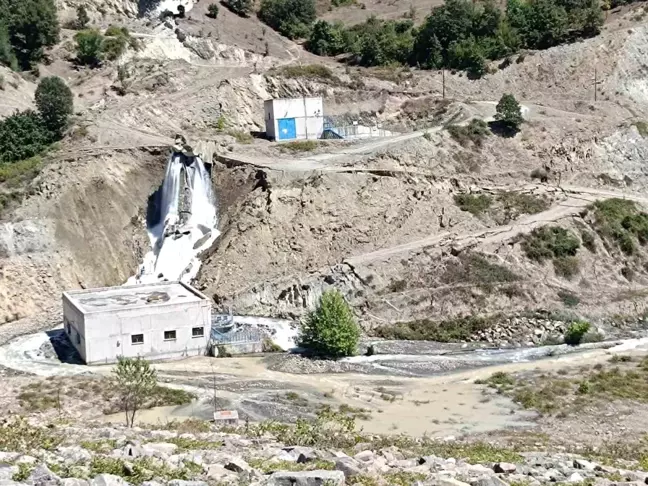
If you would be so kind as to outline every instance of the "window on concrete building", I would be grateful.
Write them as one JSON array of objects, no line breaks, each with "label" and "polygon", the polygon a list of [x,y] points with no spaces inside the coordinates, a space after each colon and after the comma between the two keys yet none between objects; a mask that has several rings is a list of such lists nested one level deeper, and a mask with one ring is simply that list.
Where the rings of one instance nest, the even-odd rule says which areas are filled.
[{"label": "window on concrete building", "polygon": [[204,327],[196,327],[192,328],[192,337],[203,337],[204,335]]},{"label": "window on concrete building", "polygon": [[81,344],[81,336],[78,332],[76,335],[76,340],[77,344]]},{"label": "window on concrete building", "polygon": [[138,344],[143,344],[144,342],[144,335],[142,334],[137,334],[135,335],[131,335],[131,343],[135,345]]},{"label": "window on concrete building", "polygon": [[165,331],[164,334],[164,340],[175,340],[176,338],[176,331],[174,330],[172,331]]}]

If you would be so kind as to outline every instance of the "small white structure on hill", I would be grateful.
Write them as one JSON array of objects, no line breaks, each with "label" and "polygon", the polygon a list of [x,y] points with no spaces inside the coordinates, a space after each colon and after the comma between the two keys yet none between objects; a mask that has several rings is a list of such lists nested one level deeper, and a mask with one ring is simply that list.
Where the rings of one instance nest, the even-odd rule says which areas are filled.
[{"label": "small white structure on hill", "polygon": [[323,101],[321,97],[306,97],[301,98],[276,99],[265,101],[264,105],[265,113],[266,135],[270,138],[278,141],[306,139],[320,139],[324,130]]},{"label": "small white structure on hill", "polygon": [[178,358],[206,354],[211,328],[211,303],[204,294],[181,282],[164,282],[150,284],[63,292],[63,308],[65,332],[86,364],[102,364],[116,362],[118,357],[144,357],[148,359]]}]

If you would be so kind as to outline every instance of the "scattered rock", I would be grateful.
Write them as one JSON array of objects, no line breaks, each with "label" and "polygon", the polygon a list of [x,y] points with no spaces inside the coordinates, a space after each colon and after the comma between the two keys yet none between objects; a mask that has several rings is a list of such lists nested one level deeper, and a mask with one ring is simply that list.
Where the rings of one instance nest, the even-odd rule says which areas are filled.
[{"label": "scattered rock", "polygon": [[335,460],[335,469],[342,472],[346,478],[349,478],[357,475],[361,475],[363,472],[359,464],[355,459],[348,457],[343,457]]},{"label": "scattered rock", "polygon": [[225,468],[231,471],[238,473],[244,472],[248,472],[252,469],[247,462],[240,458],[234,458],[229,461],[225,466]]},{"label": "scattered rock", "polygon": [[502,463],[496,463],[493,467],[494,472],[499,473],[510,474],[515,472],[516,470],[516,466],[515,464],[500,462]]},{"label": "scattered rock", "polygon": [[314,471],[288,472],[284,471],[273,473],[270,477],[267,483],[268,486],[341,486],[345,484],[345,476],[343,472],[337,471],[316,470]]},{"label": "scattered rock", "polygon": [[102,474],[97,476],[90,481],[90,486],[127,486],[128,484],[124,479],[118,476],[107,474]]}]

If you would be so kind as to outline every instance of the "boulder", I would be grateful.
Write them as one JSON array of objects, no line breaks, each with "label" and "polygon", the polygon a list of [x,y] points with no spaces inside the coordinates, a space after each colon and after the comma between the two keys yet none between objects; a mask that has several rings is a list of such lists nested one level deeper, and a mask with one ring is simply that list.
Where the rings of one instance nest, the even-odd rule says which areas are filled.
[{"label": "boulder", "polygon": [[205,482],[201,481],[190,481],[175,479],[176,480],[172,480],[167,483],[168,486],[207,486],[209,485]]},{"label": "boulder", "polygon": [[172,455],[177,451],[178,447],[177,444],[160,442],[161,443],[149,443],[144,446],[144,450],[146,455],[150,455],[156,457],[162,458],[166,458]]},{"label": "boulder", "polygon": [[90,486],[126,486],[129,484],[121,477],[109,474],[100,474],[92,479],[90,482]]},{"label": "boulder", "polygon": [[234,476],[237,474],[227,469],[223,466],[219,464],[213,464],[208,467],[206,474],[207,479],[213,480],[217,482],[228,476]]},{"label": "boulder", "polygon": [[346,478],[348,478],[359,475],[364,474],[360,466],[359,462],[352,458],[348,457],[338,458],[335,461],[335,469],[342,472]]},{"label": "boulder", "polygon": [[590,461],[588,461],[584,459],[575,459],[573,462],[573,467],[577,469],[580,469],[588,471],[593,471],[597,468],[597,464]]},{"label": "boulder", "polygon": [[62,458],[65,462],[74,464],[82,462],[90,461],[92,458],[92,454],[88,450],[83,448],[79,446],[73,446],[69,447],[60,447],[56,450],[58,456]]},{"label": "boulder", "polygon": [[355,460],[366,463],[370,462],[374,460],[374,453],[370,450],[365,450],[356,454],[354,457]]},{"label": "boulder", "polygon": [[235,472],[235,473],[248,472],[252,469],[247,462],[240,458],[232,458],[224,467],[228,470]]},{"label": "boulder", "polygon": [[17,466],[1,465],[0,468],[0,481],[6,481],[11,480],[16,473],[19,472],[19,468]]},{"label": "boulder", "polygon": [[494,464],[493,468],[494,472],[499,473],[510,474],[515,472],[517,468],[515,464],[509,463],[502,462]]},{"label": "boulder", "polygon": [[583,481],[584,480],[583,476],[579,473],[578,472],[574,472],[568,477],[567,482],[572,483],[579,483]]},{"label": "boulder", "polygon": [[471,486],[509,486],[507,483],[498,477],[493,475],[488,476],[483,476],[475,481],[471,482]]},{"label": "boulder", "polygon": [[468,484],[458,480],[442,474],[434,474],[430,480],[424,483],[436,486],[469,486]]},{"label": "boulder", "polygon": [[31,473],[27,481],[35,486],[57,486],[60,484],[61,478],[55,474],[45,465],[41,464],[36,467]]},{"label": "boulder", "polygon": [[345,484],[345,475],[340,471],[316,470],[312,471],[288,472],[284,471],[276,472],[271,475],[266,484],[269,486],[341,486]]},{"label": "boulder", "polygon": [[88,481],[82,479],[74,478],[66,478],[61,480],[60,486],[89,486],[89,485]]}]

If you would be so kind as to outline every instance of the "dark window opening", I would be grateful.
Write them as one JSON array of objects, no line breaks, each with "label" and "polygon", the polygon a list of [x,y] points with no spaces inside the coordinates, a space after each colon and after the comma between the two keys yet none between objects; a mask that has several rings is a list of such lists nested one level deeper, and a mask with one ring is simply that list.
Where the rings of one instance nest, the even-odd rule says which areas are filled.
[{"label": "dark window opening", "polygon": [[203,337],[204,335],[204,327],[196,327],[192,328],[192,337]]},{"label": "dark window opening", "polygon": [[144,335],[142,334],[131,335],[131,343],[134,344],[143,344],[144,342]]},{"label": "dark window opening", "polygon": [[164,340],[175,340],[176,338],[176,331],[174,330],[172,331],[165,331],[164,334]]}]

